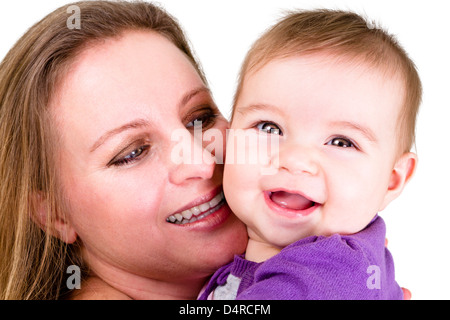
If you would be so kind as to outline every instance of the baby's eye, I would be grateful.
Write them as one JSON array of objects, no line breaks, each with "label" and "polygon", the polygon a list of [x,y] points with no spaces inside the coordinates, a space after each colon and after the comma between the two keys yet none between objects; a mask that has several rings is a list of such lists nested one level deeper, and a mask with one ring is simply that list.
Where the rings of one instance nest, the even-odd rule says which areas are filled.
[{"label": "baby's eye", "polygon": [[328,145],[344,148],[348,148],[355,147],[355,146],[353,142],[346,138],[340,137],[336,138],[334,138],[330,140],[327,144]]},{"label": "baby's eye", "polygon": [[261,122],[256,125],[256,127],[257,129],[266,133],[270,134],[279,135],[284,135],[279,127],[279,126],[274,123],[270,122]]}]

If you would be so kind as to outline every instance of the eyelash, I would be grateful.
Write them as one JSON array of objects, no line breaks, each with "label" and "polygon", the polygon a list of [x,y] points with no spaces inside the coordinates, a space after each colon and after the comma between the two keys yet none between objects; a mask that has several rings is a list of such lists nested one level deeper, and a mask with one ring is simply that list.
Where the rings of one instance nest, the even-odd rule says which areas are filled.
[{"label": "eyelash", "polygon": [[[258,122],[251,127],[254,127],[260,131],[261,131],[268,134],[274,134],[282,136],[283,134],[282,130],[280,128],[276,123],[269,121],[260,121]],[[278,130],[275,132],[268,132],[268,131],[263,129],[263,128],[265,125],[269,125],[277,127],[273,130]],[[271,128],[270,130],[272,130]]]},{"label": "eyelash", "polygon": [[[334,137],[327,142],[326,145],[342,148],[353,148],[359,150],[359,148],[357,144],[355,142],[348,138],[343,136],[337,136],[339,137]],[[343,141],[349,146],[343,146],[342,143],[335,144],[333,141],[337,141],[339,140]]]},{"label": "eyelash", "polygon": [[[116,160],[116,158],[115,158],[107,165],[108,167],[113,166],[119,167],[121,166],[130,164],[140,160],[149,150],[150,149],[150,145],[143,145],[135,149],[123,157],[120,158]],[[133,155],[133,153],[137,153],[137,155]],[[140,152],[135,152],[138,151]]]},{"label": "eyelash", "polygon": [[207,107],[197,111],[203,112],[198,115],[198,112],[194,112],[194,116],[190,115],[191,120],[186,124],[186,128],[191,129],[189,128],[194,128],[200,124],[196,124],[196,122],[200,122],[200,123],[202,130],[204,130],[208,129],[214,125],[219,114],[216,112],[210,107]]}]

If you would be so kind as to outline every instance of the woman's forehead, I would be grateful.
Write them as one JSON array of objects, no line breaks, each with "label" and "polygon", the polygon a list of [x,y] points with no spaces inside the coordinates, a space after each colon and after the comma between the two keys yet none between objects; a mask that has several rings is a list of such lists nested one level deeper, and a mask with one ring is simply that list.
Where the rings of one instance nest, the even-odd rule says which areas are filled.
[{"label": "woman's forehead", "polygon": [[174,122],[179,118],[180,106],[186,97],[199,90],[203,97],[210,94],[195,68],[182,52],[167,39],[153,32],[130,32],[117,39],[111,39],[84,50],[77,58],[60,84],[50,104],[51,113],[56,122],[58,133],[65,148],[81,154],[88,154],[92,147],[102,136],[138,119],[145,120],[149,127],[161,127],[162,123]]}]

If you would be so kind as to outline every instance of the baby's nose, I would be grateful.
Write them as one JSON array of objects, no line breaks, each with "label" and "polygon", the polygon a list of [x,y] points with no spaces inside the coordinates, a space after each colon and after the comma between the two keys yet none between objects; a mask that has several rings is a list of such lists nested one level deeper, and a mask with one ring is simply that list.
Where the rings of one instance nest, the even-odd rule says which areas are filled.
[{"label": "baby's nose", "polygon": [[291,143],[280,146],[280,150],[278,155],[279,169],[288,171],[292,174],[300,174],[317,175],[319,172],[319,166],[317,157],[316,152],[313,148],[306,147],[295,143]]}]

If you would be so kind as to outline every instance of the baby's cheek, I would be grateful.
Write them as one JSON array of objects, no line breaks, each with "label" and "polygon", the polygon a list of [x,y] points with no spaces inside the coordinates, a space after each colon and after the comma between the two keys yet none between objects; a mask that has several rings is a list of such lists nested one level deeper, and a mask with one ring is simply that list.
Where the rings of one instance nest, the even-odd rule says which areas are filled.
[{"label": "baby's cheek", "polygon": [[361,231],[372,219],[377,212],[376,205],[378,196],[370,186],[370,183],[349,184],[342,184],[335,191],[330,193],[329,201],[327,203],[327,207],[328,217],[332,218],[333,221],[329,221],[332,231],[335,232],[349,234],[355,233]]},{"label": "baby's cheek", "polygon": [[[223,184],[224,192],[227,203],[236,215],[242,215],[246,211],[245,209],[251,206],[249,199],[256,189],[258,184],[257,177],[252,176],[250,170],[246,170],[245,165],[237,164],[226,164],[225,166]],[[243,219],[238,216],[241,220]]]},{"label": "baby's cheek", "polygon": [[227,164],[225,164],[224,174],[223,179],[223,187],[225,196],[228,203],[230,205],[234,202],[235,196],[238,191],[240,187],[239,179],[236,179],[236,175],[238,170],[236,170],[235,165]]}]

